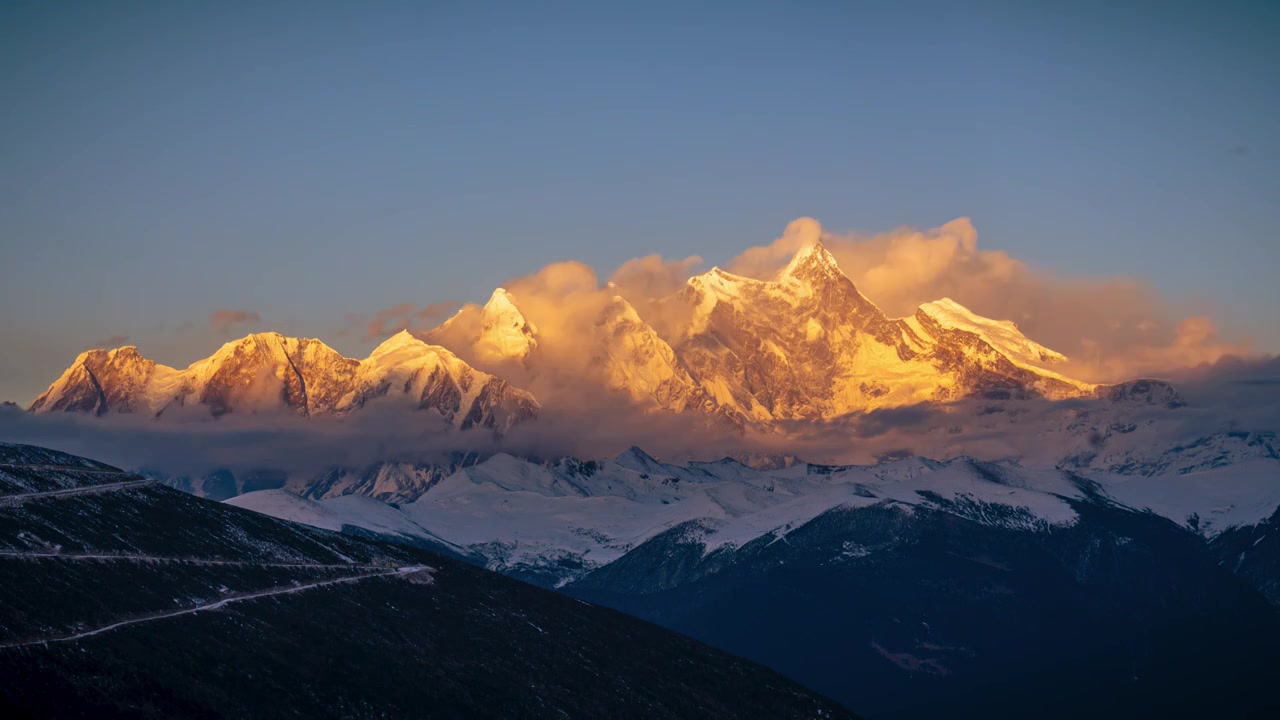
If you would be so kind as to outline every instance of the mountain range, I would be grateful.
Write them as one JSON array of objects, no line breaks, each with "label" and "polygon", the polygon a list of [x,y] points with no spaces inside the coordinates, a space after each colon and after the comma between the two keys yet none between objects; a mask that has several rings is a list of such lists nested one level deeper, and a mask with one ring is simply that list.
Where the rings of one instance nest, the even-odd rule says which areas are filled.
[{"label": "mountain range", "polygon": [[[419,339],[405,331],[389,339],[364,360],[347,359],[319,341],[260,332],[226,344],[211,356],[180,371],[148,360],[133,347],[84,352],[30,407],[31,412],[144,413],[163,418],[194,412],[211,415],[287,410],[306,417],[350,414],[382,398],[427,412],[460,429],[483,428],[501,431],[536,418],[541,403],[556,404],[558,397],[534,398],[525,387],[541,377],[582,372],[575,382],[616,399],[619,407],[721,418],[737,426],[769,427],[780,421],[825,420],[881,408],[977,397],[1039,397],[1051,399],[1092,396],[1098,388],[1061,374],[1066,357],[1025,337],[1014,323],[981,317],[948,298],[925,304],[909,317],[891,319],[859,292],[820,242],[801,249],[775,279],[763,282],[715,269],[689,279],[680,291],[658,302],[663,316],[681,318],[662,332],[619,293],[605,304],[586,336],[570,339],[586,351],[564,352],[568,338],[543,336],[520,309],[520,298],[499,287],[484,306],[467,306]],[[582,355],[583,367],[557,367],[559,358]]]},{"label": "mountain range", "polygon": [[428,345],[403,331],[378,346],[368,358],[359,361],[346,358],[318,340],[285,337],[277,333],[256,333],[224,345],[213,355],[181,370],[154,363],[131,346],[109,350],[96,349],[83,353],[30,407],[31,412],[136,413],[165,418],[193,412],[217,417],[231,412],[246,413],[287,410],[304,417],[347,414],[384,398],[427,412],[460,429],[483,428],[502,430],[537,416],[538,403],[528,394],[488,374],[476,370],[442,347]]}]

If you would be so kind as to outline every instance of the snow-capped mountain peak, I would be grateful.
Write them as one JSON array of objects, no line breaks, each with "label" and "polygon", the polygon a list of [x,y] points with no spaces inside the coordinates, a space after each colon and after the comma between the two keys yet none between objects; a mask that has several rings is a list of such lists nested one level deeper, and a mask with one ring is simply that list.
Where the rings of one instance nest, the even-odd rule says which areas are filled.
[{"label": "snow-capped mountain peak", "polygon": [[515,361],[521,363],[526,363],[538,344],[536,327],[526,319],[516,305],[513,296],[504,288],[498,287],[492,294],[489,300],[482,308],[480,318],[480,334],[475,343],[475,350],[480,358],[489,362]]},{"label": "snow-capped mountain peak", "polygon": [[123,346],[112,350],[94,349],[80,353],[70,367],[43,393],[29,407],[34,412],[67,411],[88,412],[101,416],[111,412],[155,412],[159,409],[155,393],[147,392],[151,387],[172,385],[178,371],[156,363],[142,356],[135,346]]},{"label": "snow-capped mountain peak", "polygon": [[842,279],[847,280],[833,255],[819,241],[815,240],[798,250],[779,275],[778,283],[790,290],[802,294],[811,294],[818,288],[825,284]]},{"label": "snow-capped mountain peak", "polygon": [[[345,358],[319,341],[259,332],[231,342],[184,372],[129,360],[137,350],[94,351],[81,357],[60,383],[84,390],[70,394],[52,389],[32,407],[39,410],[59,405],[97,412],[112,408],[159,413],[176,404],[200,403],[217,415],[234,409],[266,410],[283,404],[304,415],[345,412],[371,398],[406,392],[449,418],[467,415],[472,381],[483,368],[482,388],[495,376],[516,377],[547,390],[547,401],[555,403],[559,377],[613,391],[624,406],[729,417],[736,424],[766,425],[782,420],[827,420],[851,413],[924,402],[948,402],[977,395],[1069,397],[1092,393],[1094,386],[1062,376],[1066,357],[1026,337],[1013,322],[982,317],[947,297],[924,305],[911,317],[892,319],[860,292],[821,240],[821,227],[803,218],[787,228],[788,247],[798,248],[772,280],[747,277],[716,268],[688,279],[679,293],[634,306],[620,289],[607,287],[597,320],[572,334],[572,349],[550,347],[571,334],[555,332],[544,339],[522,311],[519,296],[499,286],[483,306],[470,304],[421,338],[404,331],[384,341],[365,362]],[[100,373],[134,380],[107,379],[108,386],[145,386],[141,401],[107,397],[95,386]],[[581,356],[585,367],[552,367],[550,363]],[[448,383],[430,386],[445,394],[428,398],[425,377]],[[535,408],[532,398],[521,394],[517,406]],[[503,396],[516,397],[503,382]]]},{"label": "snow-capped mountain peak", "polygon": [[417,349],[421,347],[430,347],[430,345],[406,330],[402,330],[390,337],[374,349],[369,358],[384,356],[407,349]]}]

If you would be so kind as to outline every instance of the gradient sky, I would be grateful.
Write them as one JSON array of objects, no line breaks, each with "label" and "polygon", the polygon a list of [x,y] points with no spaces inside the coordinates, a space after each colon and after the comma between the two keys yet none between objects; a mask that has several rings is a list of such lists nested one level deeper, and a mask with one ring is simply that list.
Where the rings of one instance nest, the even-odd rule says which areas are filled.
[{"label": "gradient sky", "polygon": [[208,328],[208,314],[221,307],[259,312],[260,328],[320,337],[346,353],[362,357],[376,342],[337,334],[347,316],[406,302],[483,301],[495,285],[555,260],[579,259],[606,273],[630,257],[652,253],[722,262],[748,246],[770,242],[793,217],[811,214],[832,230],[933,227],[960,215],[973,217],[982,246],[1061,273],[1142,276],[1175,298],[1206,298],[1230,332],[1252,335],[1262,349],[1280,349],[1280,171],[1280,3],[1084,3],[904,2],[672,3],[446,2],[384,3],[10,2],[0,5],[0,243],[0,398],[29,403],[82,349],[123,335],[156,360],[184,367],[228,338]]}]

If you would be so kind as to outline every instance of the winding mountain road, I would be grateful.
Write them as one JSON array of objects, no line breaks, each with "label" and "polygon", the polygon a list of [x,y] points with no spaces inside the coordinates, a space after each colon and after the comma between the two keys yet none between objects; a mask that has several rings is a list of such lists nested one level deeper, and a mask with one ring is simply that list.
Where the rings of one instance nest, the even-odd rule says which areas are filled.
[{"label": "winding mountain road", "polygon": [[207,604],[170,612],[152,614],[133,618],[74,634],[12,643],[0,644],[0,649],[18,648],[60,642],[69,642],[93,636],[131,625],[160,620],[206,611],[217,610],[234,603],[275,596],[298,593],[322,587],[355,582],[375,577],[408,575],[433,570],[428,566],[403,566],[382,571],[297,585],[224,598]]},{"label": "winding mountain road", "polygon": [[156,480],[141,478],[126,481],[68,488],[56,490],[6,495],[0,495],[0,505],[20,505],[29,500],[35,499],[112,491],[155,484]]}]

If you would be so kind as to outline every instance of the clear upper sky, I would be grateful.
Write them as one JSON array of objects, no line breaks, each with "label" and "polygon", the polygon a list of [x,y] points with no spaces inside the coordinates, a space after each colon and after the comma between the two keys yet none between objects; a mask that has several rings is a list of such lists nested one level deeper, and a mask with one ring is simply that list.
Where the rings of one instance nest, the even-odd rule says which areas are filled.
[{"label": "clear upper sky", "polygon": [[937,225],[960,215],[972,216],[984,248],[1002,249],[1032,265],[1063,272],[1144,276],[1170,295],[1208,297],[1267,349],[1280,349],[1280,237],[1280,3],[1204,2],[1103,3],[951,2],[519,2],[9,2],[0,5],[0,397],[27,403],[87,345],[122,335],[157,359],[182,366],[216,348],[206,318],[218,307],[258,311],[265,327],[324,338],[345,352],[362,355],[375,343],[336,335],[345,317],[404,302],[481,301],[503,280],[560,259],[578,259],[606,272],[636,254],[702,255],[712,264],[776,237],[789,219],[810,214],[835,230]]}]

